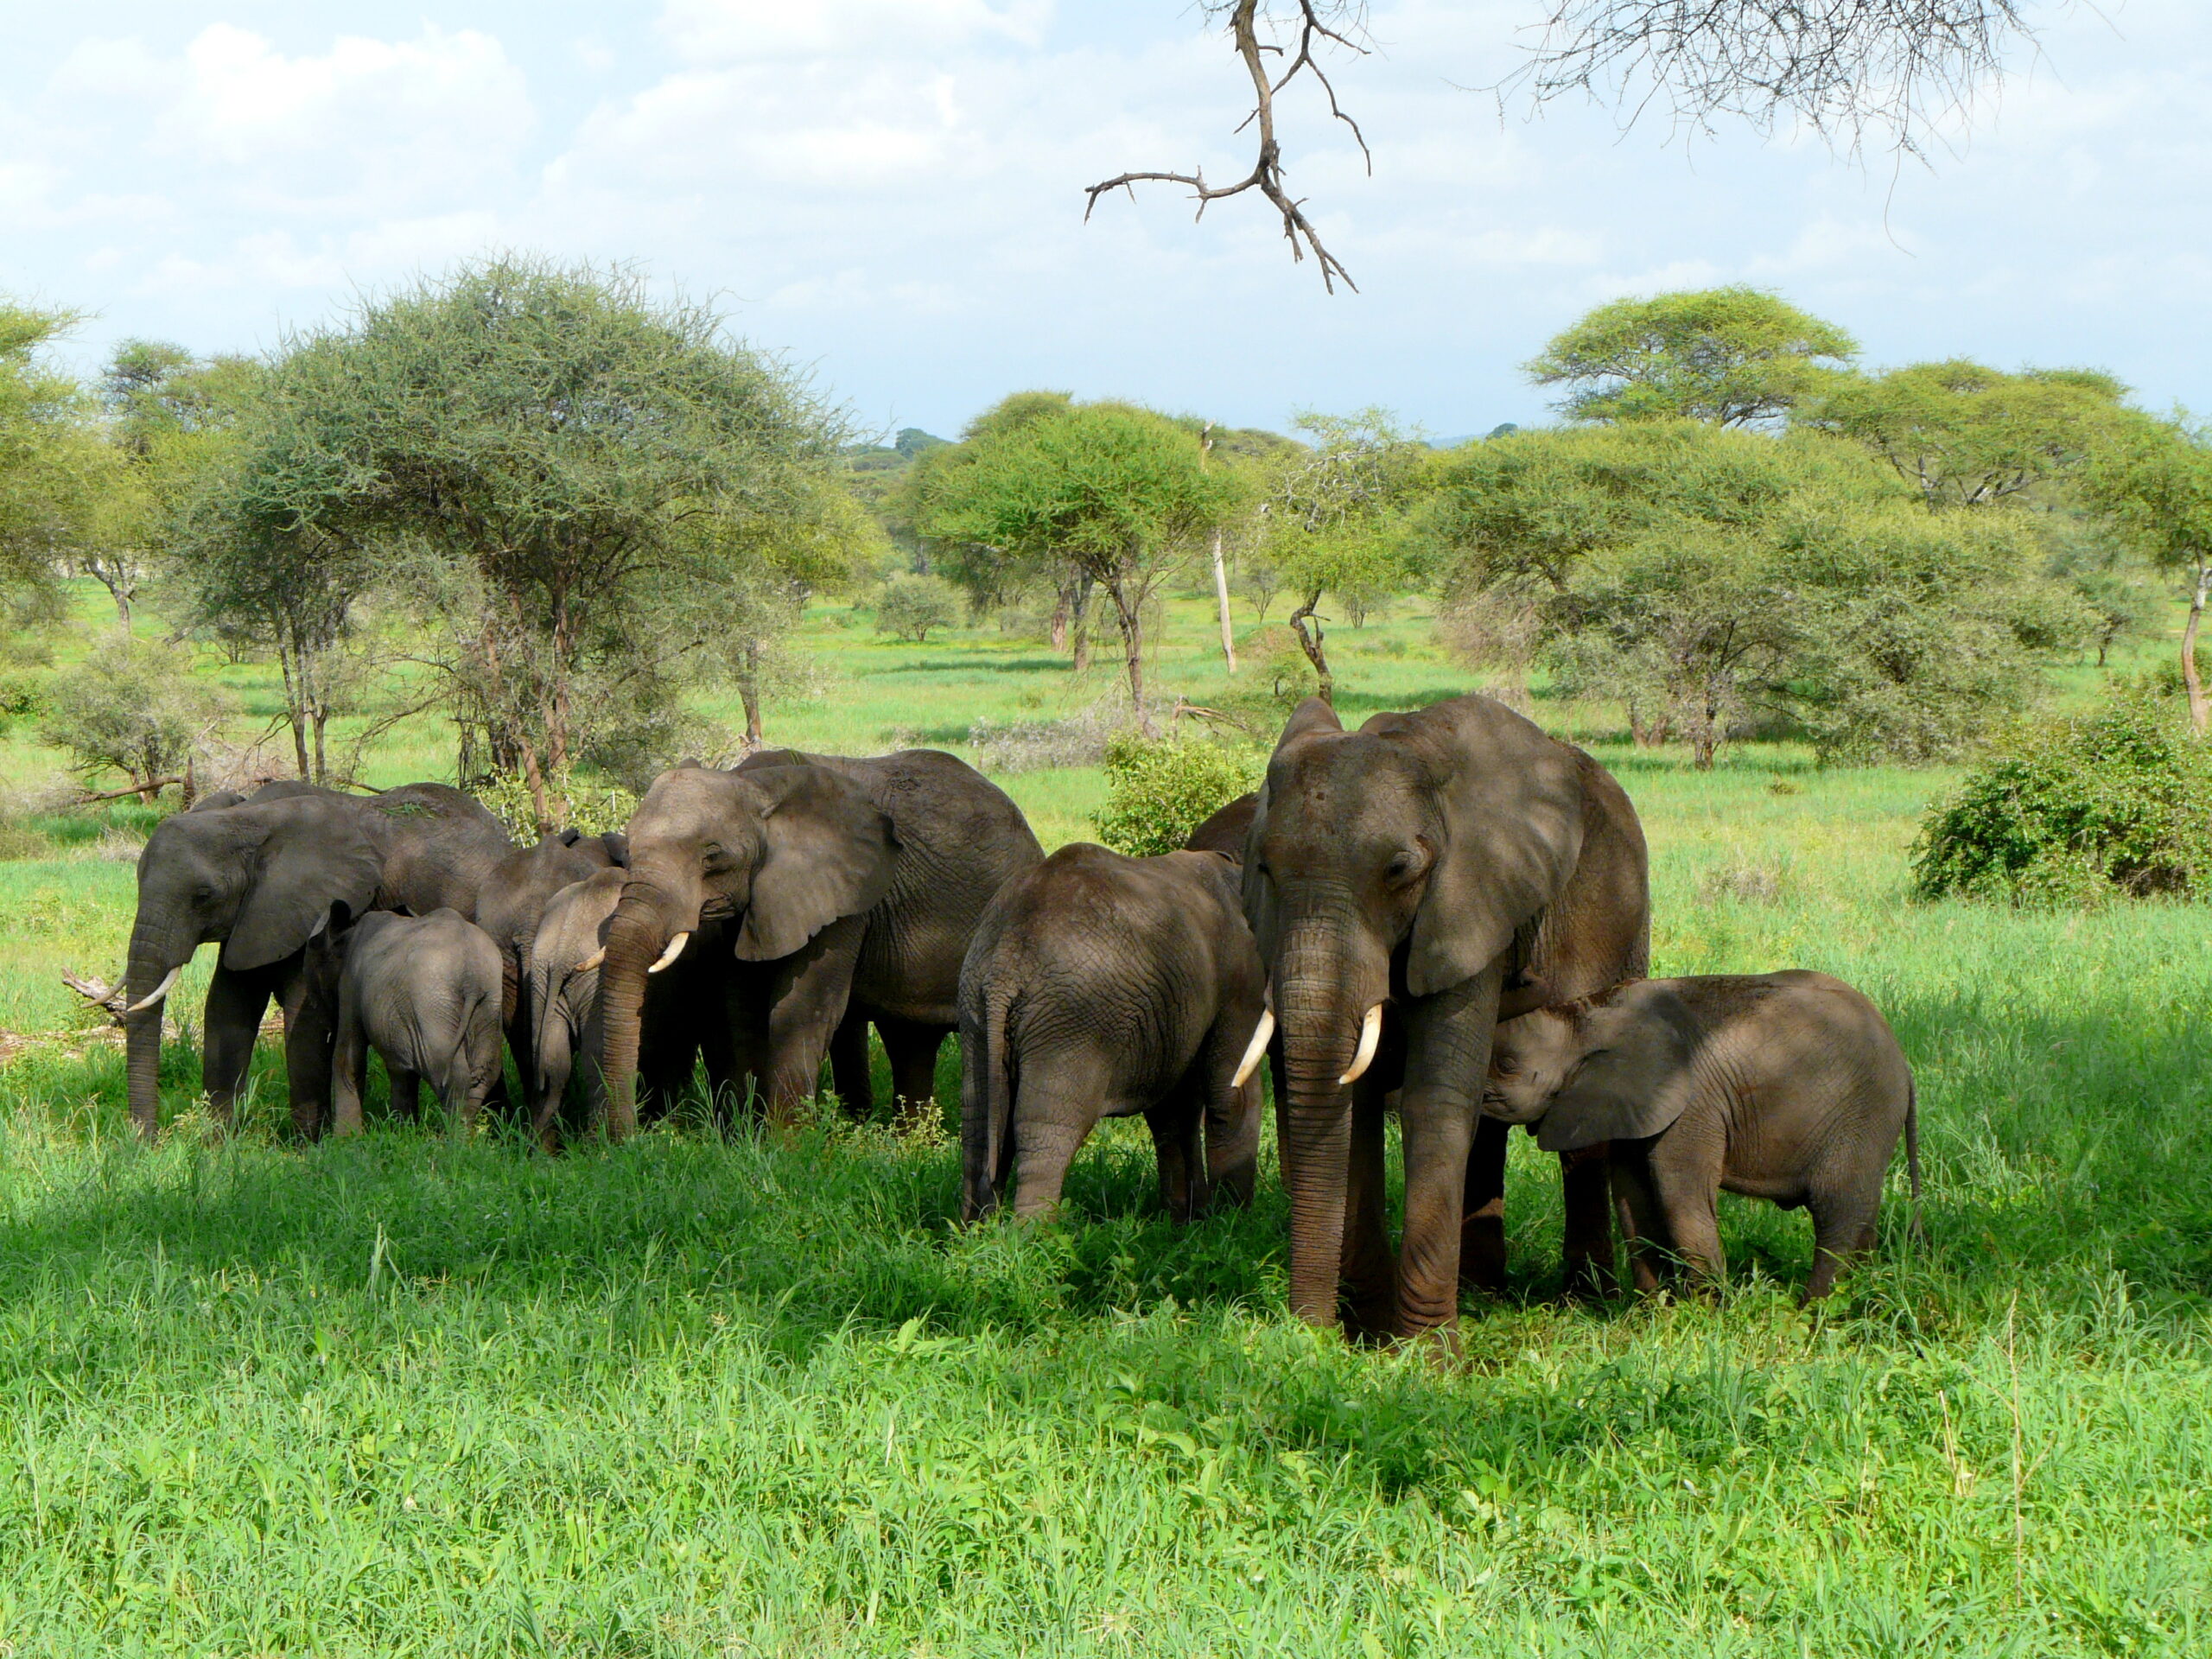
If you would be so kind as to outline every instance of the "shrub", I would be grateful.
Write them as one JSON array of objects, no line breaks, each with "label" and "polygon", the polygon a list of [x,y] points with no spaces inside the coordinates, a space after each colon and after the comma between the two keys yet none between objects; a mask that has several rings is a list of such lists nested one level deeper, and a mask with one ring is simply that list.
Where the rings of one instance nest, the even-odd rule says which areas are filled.
[{"label": "shrub", "polygon": [[[617,784],[589,784],[567,776],[549,782],[548,801],[561,828],[573,828],[590,836],[623,830],[638,805],[639,796]],[[535,804],[525,779],[518,773],[480,779],[469,791],[500,820],[517,842],[533,843],[539,838]]]},{"label": "shrub", "polygon": [[196,745],[207,740],[232,704],[226,693],[192,677],[189,652],[152,641],[118,635],[101,643],[79,665],[57,675],[48,685],[42,722],[44,741],[69,752],[78,769],[88,774],[119,771],[149,800],[163,779],[181,773]]},{"label": "shrub", "polygon": [[959,611],[959,594],[950,583],[938,576],[901,573],[886,580],[876,606],[877,631],[917,643],[925,643],[931,629],[951,626]]},{"label": "shrub", "polygon": [[1129,732],[1111,739],[1103,758],[1108,783],[1108,804],[1092,820],[1103,844],[1133,857],[1179,850],[1195,829],[1224,804],[1257,786],[1262,768],[1260,758],[1205,739],[1148,741]]},{"label": "shrub", "polygon": [[2212,888],[2212,756],[2188,730],[2174,706],[2145,685],[2119,692],[2106,707],[2081,718],[2022,722],[1951,797],[1930,809],[1914,845],[1915,891],[1923,899],[1952,895],[2037,905],[2090,903],[2116,895],[2201,894]]}]

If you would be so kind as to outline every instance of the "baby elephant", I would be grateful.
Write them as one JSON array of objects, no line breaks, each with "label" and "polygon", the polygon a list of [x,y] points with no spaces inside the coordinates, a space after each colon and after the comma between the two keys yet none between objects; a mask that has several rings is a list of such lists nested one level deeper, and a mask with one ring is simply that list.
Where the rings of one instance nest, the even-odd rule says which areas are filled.
[{"label": "baby elephant", "polygon": [[1497,1033],[1483,1109],[1494,1118],[1535,1126],[1541,1147],[1562,1153],[1610,1141],[1612,1189],[1633,1249],[1637,1287],[1655,1288],[1658,1267],[1670,1253],[1705,1280],[1718,1281],[1726,1268],[1714,1213],[1719,1189],[1810,1209],[1815,1229],[1815,1264],[1802,1300],[1825,1296],[1847,1259],[1871,1248],[1886,1169],[1903,1133],[1915,1206],[1920,1192],[1916,1096],[1911,1071],[1881,1012],[1856,989],[1820,972],[1647,979],[1502,1023]]},{"label": "baby elephant", "polygon": [[1143,1114],[1155,1141],[1162,1205],[1179,1220],[1190,1220],[1213,1196],[1243,1203],[1252,1193],[1259,1125],[1257,1081],[1247,1077],[1263,1047],[1263,968],[1243,914],[1236,865],[1218,853],[1184,851],[1134,859],[1089,843],[1074,843],[1007,883],[983,913],[964,961],[959,987],[963,1082],[963,1212],[971,1220],[992,1211],[1013,1176],[1017,1214],[1030,1217],[1055,1209],[1071,1158],[1100,1118]]},{"label": "baby elephant", "polygon": [[366,914],[342,937],[343,963],[338,976],[334,1090],[335,1129],[341,1135],[360,1130],[368,1049],[372,1045],[385,1059],[393,1108],[412,1119],[418,1110],[418,1080],[426,1077],[465,1130],[473,1127],[480,1107],[503,1087],[500,1020],[504,963],[493,939],[452,909],[440,909],[420,918],[381,912]]}]

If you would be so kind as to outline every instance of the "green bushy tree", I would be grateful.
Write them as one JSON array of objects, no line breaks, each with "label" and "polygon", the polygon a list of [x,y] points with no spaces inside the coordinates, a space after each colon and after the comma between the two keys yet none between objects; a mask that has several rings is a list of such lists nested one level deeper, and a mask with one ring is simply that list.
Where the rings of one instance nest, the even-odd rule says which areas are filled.
[{"label": "green bushy tree", "polygon": [[1109,741],[1103,763],[1109,788],[1106,804],[1092,820],[1102,844],[1131,856],[1154,855],[1181,849],[1196,827],[1227,803],[1256,787],[1264,768],[1261,758],[1206,739],[1148,740],[1127,731]]},{"label": "green bushy tree", "polygon": [[226,693],[193,676],[190,652],[179,647],[119,634],[101,642],[79,665],[55,675],[45,691],[41,724],[44,741],[69,753],[77,769],[86,774],[119,772],[149,804],[155,800],[164,783],[183,778],[196,747],[207,740],[233,705]]},{"label": "green bushy tree", "polygon": [[2201,896],[2212,888],[2212,757],[2169,700],[2141,687],[2122,690],[2101,709],[2086,715],[2023,723],[2009,734],[1955,792],[1929,810],[1913,847],[1915,891],[1925,899],[1955,896],[2039,905],[2089,902],[2118,896]]},{"label": "green bushy tree", "polygon": [[877,631],[918,644],[925,643],[929,632],[951,626],[959,613],[960,598],[950,582],[937,575],[900,572],[886,579],[874,607]]}]

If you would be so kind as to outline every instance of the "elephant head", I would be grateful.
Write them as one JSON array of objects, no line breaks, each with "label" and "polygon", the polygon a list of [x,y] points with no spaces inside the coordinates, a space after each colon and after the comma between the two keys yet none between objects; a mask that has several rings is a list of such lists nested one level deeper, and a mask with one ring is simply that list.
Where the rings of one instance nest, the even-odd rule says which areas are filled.
[{"label": "elephant head", "polygon": [[831,923],[873,908],[889,889],[896,844],[891,820],[852,783],[823,767],[801,762],[728,771],[685,765],[661,775],[628,823],[629,874],[607,931],[601,988],[609,1130],[620,1135],[634,1127],[639,1020],[646,977],[673,964],[703,925],[719,924],[738,961],[766,962],[790,956]]},{"label": "elephant head", "polygon": [[156,1081],[162,1006],[181,972],[202,943],[222,941],[221,966],[238,973],[265,967],[301,950],[329,921],[334,902],[355,914],[369,909],[379,886],[380,856],[350,804],[319,796],[302,796],[174,816],[155,829],[137,861],[137,904],[124,981],[129,1088],[132,1116],[148,1134],[157,1121]]},{"label": "elephant head", "polygon": [[1686,1111],[1695,1091],[1692,1060],[1698,1045],[1698,1027],[1679,995],[1661,982],[1644,981],[1502,1023],[1495,1034],[1484,1102],[1484,1113],[1509,1122],[1534,1125],[1544,1150],[1566,1153],[1616,1140],[1641,1139],[1662,1133]]},{"label": "elephant head", "polygon": [[[1294,713],[1272,758],[1246,847],[1244,902],[1267,966],[1281,1059],[1281,1128],[1292,1208],[1292,1306],[1309,1321],[1335,1322],[1351,1146],[1351,1086],[1376,1059],[1387,1007],[1395,1007],[1399,1024],[1426,1005],[1451,1009],[1448,1031],[1425,1025],[1424,1051],[1440,1075],[1406,1081],[1461,1091],[1471,1122],[1499,986],[1478,976],[1509,971],[1516,948],[1567,880],[1582,847],[1584,814],[1577,754],[1496,702],[1466,697],[1408,715],[1381,715],[1347,734],[1327,703],[1310,698]],[[1408,1182],[1416,1179],[1415,1151],[1408,1145]],[[1416,1254],[1411,1219],[1405,1254]]]}]

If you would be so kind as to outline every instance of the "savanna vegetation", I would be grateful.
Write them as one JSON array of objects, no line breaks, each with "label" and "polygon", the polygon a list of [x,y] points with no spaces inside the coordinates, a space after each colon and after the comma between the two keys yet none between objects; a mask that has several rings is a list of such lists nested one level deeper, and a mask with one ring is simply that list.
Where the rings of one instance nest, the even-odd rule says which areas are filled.
[{"label": "savanna vegetation", "polygon": [[[1756,295],[1662,308],[1647,337],[1681,362],[1637,381],[1554,342],[1576,420],[1437,453],[1378,410],[1267,434],[1046,393],[1012,397],[955,440],[863,445],[772,359],[590,274],[516,266],[425,286],[253,365],[143,351],[91,388],[52,367],[53,319],[20,312],[0,364],[0,556],[15,611],[0,746],[0,1370],[12,1408],[0,1452],[0,1640],[16,1652],[1070,1653],[2195,1655],[2212,1642],[2212,1151],[2203,767],[2182,639],[2205,585],[2185,516],[2202,443],[2092,376],[1858,369],[1847,335],[1782,328]],[[1484,686],[1596,752],[1630,790],[1652,841],[1656,973],[1826,969],[1885,1009],[1917,1071],[1927,1180],[1922,1243],[1897,1179],[1878,1255],[1816,1313],[1793,1306],[1812,1254],[1802,1217],[1724,1200],[1732,1283],[1718,1300],[1557,1301],[1558,1179],[1522,1141],[1509,1178],[1512,1294],[1466,1304],[1455,1358],[1351,1350],[1285,1313],[1285,1204],[1267,1163],[1255,1207],[1179,1230],[1154,1214],[1145,1131],[1109,1124],[1077,1162],[1058,1224],[958,1227],[959,1151],[948,1135],[817,1120],[782,1138],[721,1138],[702,1105],[634,1140],[550,1157],[495,1132],[464,1142],[385,1123],[356,1141],[290,1145],[277,1053],[231,1137],[194,1107],[201,958],[172,1001],[160,1143],[128,1133],[121,1049],[57,977],[120,960],[137,842],[183,791],[266,774],[478,782],[516,824],[617,822],[656,765],[761,741],[843,753],[947,747],[1001,781],[1050,846],[1093,837],[1147,850],[1249,781],[1290,701],[1324,687],[1349,720]],[[427,363],[469,364],[458,430],[423,422]],[[1760,402],[1693,385],[1700,362]]]}]

